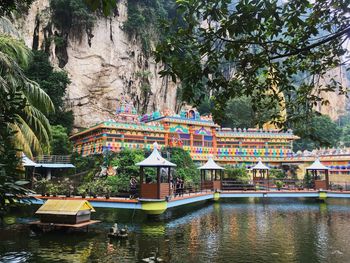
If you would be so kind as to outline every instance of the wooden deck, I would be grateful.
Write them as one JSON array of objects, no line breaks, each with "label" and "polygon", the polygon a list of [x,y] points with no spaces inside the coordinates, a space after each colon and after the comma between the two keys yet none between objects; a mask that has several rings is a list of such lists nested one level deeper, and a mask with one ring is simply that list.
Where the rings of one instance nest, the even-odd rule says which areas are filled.
[{"label": "wooden deck", "polygon": [[[257,198],[320,198],[320,191],[314,190],[308,190],[287,190],[275,191],[277,190],[269,191],[264,190],[232,191],[220,191],[220,199],[233,198],[250,198],[248,197]],[[44,200],[51,199],[81,200],[88,200],[94,208],[112,208],[138,210],[142,210],[142,204],[138,199],[118,198],[111,198],[107,199],[102,197],[94,198],[83,198],[79,196],[73,197],[57,196],[59,197],[45,197],[37,195],[29,200],[34,204],[43,204]],[[202,191],[204,192],[189,193],[185,193],[181,196],[172,197],[167,203],[168,208],[181,206],[182,205],[209,200],[213,200],[214,191]],[[329,191],[321,191],[326,193],[327,198],[350,198],[350,191]]]}]

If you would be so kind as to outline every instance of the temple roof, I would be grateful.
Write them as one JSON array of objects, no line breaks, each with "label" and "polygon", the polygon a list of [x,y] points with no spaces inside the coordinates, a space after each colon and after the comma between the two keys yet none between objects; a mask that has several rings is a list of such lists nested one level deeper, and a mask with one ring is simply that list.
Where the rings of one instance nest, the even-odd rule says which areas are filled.
[{"label": "temple roof", "polygon": [[312,165],[306,168],[306,170],[329,170],[330,168],[324,165],[320,162],[319,158],[317,158]]},{"label": "temple roof", "polygon": [[197,169],[204,170],[223,170],[226,169],[222,167],[215,163],[215,161],[211,158],[213,157],[209,157],[208,161],[202,166]]},{"label": "temple roof", "polygon": [[153,151],[149,157],[148,157],[144,160],[136,164],[137,166],[148,167],[174,167],[177,165],[175,164],[170,162],[164,158],[162,157],[157,148],[158,148],[158,144],[155,142],[153,145],[154,148]]}]

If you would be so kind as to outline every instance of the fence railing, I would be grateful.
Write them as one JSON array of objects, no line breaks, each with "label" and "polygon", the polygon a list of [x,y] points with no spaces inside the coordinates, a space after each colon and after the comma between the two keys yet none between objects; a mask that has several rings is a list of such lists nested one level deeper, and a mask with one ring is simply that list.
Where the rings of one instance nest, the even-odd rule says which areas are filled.
[{"label": "fence railing", "polygon": [[281,186],[282,189],[294,190],[302,188],[307,187],[303,180],[293,179],[272,179],[250,180],[244,181],[225,179],[223,180],[222,181],[222,190],[263,190],[269,188],[277,188],[276,183],[278,182],[277,181],[282,183]]},{"label": "fence railing", "polygon": [[65,164],[69,164],[71,161],[71,156],[69,155],[41,155],[43,156],[38,156],[34,158],[34,161],[37,163],[48,163]]}]

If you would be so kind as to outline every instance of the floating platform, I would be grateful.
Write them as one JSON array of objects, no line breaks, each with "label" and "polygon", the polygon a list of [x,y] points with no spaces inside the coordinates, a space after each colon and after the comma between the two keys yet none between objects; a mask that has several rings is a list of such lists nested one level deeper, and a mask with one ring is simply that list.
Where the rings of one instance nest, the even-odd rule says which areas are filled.
[{"label": "floating platform", "polygon": [[71,224],[53,223],[45,223],[38,221],[30,222],[29,225],[32,226],[36,227],[44,232],[46,232],[59,229],[77,229],[86,228],[87,231],[89,226],[93,224],[99,223],[102,221],[98,220],[91,220],[89,221],[83,222],[75,224]]}]

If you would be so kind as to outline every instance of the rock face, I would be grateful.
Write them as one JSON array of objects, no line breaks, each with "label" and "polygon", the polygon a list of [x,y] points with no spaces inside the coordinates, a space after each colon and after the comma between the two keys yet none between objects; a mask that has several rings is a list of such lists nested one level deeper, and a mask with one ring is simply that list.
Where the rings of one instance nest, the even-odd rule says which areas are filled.
[{"label": "rock face", "polygon": [[[101,121],[113,118],[117,102],[123,96],[129,97],[139,113],[149,112],[157,109],[162,111],[166,109],[174,111],[179,110],[179,103],[177,99],[177,86],[169,80],[160,78],[157,72],[160,70],[161,65],[155,63],[153,59],[146,57],[142,51],[141,44],[134,38],[130,39],[128,35],[122,30],[123,24],[127,18],[127,0],[120,0],[117,7],[118,11],[116,16],[110,18],[98,17],[91,32],[93,36],[90,40],[85,32],[80,39],[71,33],[68,37],[68,41],[66,50],[67,61],[62,68],[67,71],[71,80],[67,93],[66,100],[66,107],[73,110],[75,118],[75,128],[87,127]],[[53,25],[50,10],[49,0],[35,0],[27,15],[15,20],[16,26],[28,47],[35,49],[42,49],[49,53],[52,64],[58,69],[60,64],[54,41],[52,39],[56,30]],[[323,97],[329,100],[329,105],[319,105],[316,109],[324,114],[329,114],[334,121],[346,111],[346,97],[324,92]],[[347,80],[339,67],[328,74],[347,85]],[[330,80],[326,78],[324,83]]]},{"label": "rock face", "polygon": [[[126,0],[118,3],[118,15],[109,18],[98,17],[91,32],[93,37],[89,46],[87,34],[83,34],[80,40],[69,34],[67,50],[68,59],[63,69],[67,71],[71,80],[67,94],[67,108],[73,110],[75,118],[75,128],[87,127],[101,121],[112,118],[118,101],[123,95],[130,98],[139,113],[158,109],[162,110],[166,109],[175,110],[177,105],[177,87],[173,82],[160,78],[157,72],[160,70],[161,65],[155,63],[153,59],[144,55],[140,44],[135,38],[131,39],[122,29],[123,24],[127,18],[127,11]],[[52,64],[58,68],[59,62],[55,49],[55,45],[50,36],[54,35],[56,29],[52,26],[49,4],[49,0],[36,0],[32,5],[27,16],[18,20],[16,25],[27,45],[32,48],[43,49],[49,52]]]},{"label": "rock face", "polygon": [[[325,115],[329,115],[332,120],[337,120],[341,115],[345,115],[346,111],[348,107],[348,100],[345,95],[340,95],[339,92],[320,92],[321,96],[329,102],[327,105],[323,105],[319,104],[316,108],[316,110]],[[325,75],[323,79],[320,80],[320,85],[324,86],[331,81],[332,78],[338,82],[342,84],[343,87],[348,88],[349,86],[349,82],[346,76],[346,69],[343,67],[338,67],[331,70]]]}]

